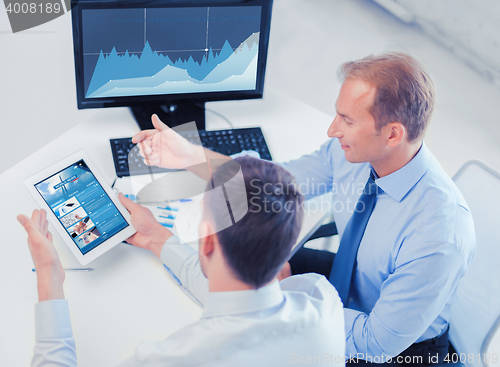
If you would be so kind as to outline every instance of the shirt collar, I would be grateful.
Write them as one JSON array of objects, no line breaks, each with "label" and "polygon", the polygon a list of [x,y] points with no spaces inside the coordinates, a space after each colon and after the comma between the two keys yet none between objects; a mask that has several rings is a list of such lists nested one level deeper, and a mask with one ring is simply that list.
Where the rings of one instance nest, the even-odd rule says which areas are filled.
[{"label": "shirt collar", "polygon": [[400,169],[388,175],[381,178],[376,178],[375,182],[382,190],[394,199],[400,202],[422,177],[429,167],[431,155],[424,142],[421,147],[413,159]]},{"label": "shirt collar", "polygon": [[202,318],[242,314],[260,311],[274,307],[280,304],[284,301],[284,296],[282,292],[278,281],[276,280],[264,287],[257,289],[238,291],[216,292],[209,292],[202,315]]}]

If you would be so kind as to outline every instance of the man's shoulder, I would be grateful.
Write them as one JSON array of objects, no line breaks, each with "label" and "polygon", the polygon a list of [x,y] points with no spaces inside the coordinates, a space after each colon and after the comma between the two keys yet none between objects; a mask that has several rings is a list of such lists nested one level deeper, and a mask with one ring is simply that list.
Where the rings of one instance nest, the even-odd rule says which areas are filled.
[{"label": "man's shoulder", "polygon": [[425,174],[417,185],[419,193],[424,201],[438,208],[444,209],[447,206],[459,206],[464,208],[468,213],[469,209],[468,206],[459,189],[450,177],[445,171],[434,156],[432,155],[429,166]]},{"label": "man's shoulder", "polygon": [[[309,341],[314,343],[314,347],[311,345],[312,350],[319,348],[324,343],[324,339],[328,340],[327,345],[335,340],[338,348],[343,351],[345,338],[344,331],[344,311],[342,302],[334,286],[322,275],[311,273],[295,275],[285,279],[280,282],[281,288],[285,297],[285,301],[282,306],[280,313],[288,329],[293,330],[299,330],[310,332]],[[303,344],[304,340],[298,333],[297,345]]]},{"label": "man's shoulder", "polygon": [[335,354],[343,355],[344,347],[344,322],[342,304],[335,289],[324,276],[311,273],[287,278],[280,282],[285,298],[283,302],[269,309],[248,313],[223,315],[203,318],[177,331],[162,341],[153,343],[141,343],[136,351],[136,359],[141,362],[147,359],[159,361],[166,365],[202,365],[208,361],[219,366],[248,365],[277,365],[284,357],[288,363],[291,353],[309,353],[316,354],[323,351],[334,343],[332,349]]},{"label": "man's shoulder", "polygon": [[327,288],[332,285],[328,281],[325,276],[315,273],[308,273],[302,274],[294,275],[284,279],[280,282],[280,286],[283,291],[288,291],[286,290],[295,291],[308,292],[316,288],[322,288],[326,286]]},{"label": "man's shoulder", "polygon": [[429,167],[423,177],[415,186],[415,192],[416,196],[414,199],[418,204],[421,209],[420,214],[420,218],[421,226],[417,232],[421,233],[426,241],[431,242],[442,242],[453,246],[463,255],[465,259],[470,259],[471,254],[474,252],[475,242],[474,226],[470,210],[465,200],[460,191],[448,174],[447,174],[438,162],[436,158],[432,156],[430,162]]},{"label": "man's shoulder", "polygon": [[301,303],[305,298],[314,303],[327,303],[329,308],[337,305],[341,305],[341,301],[336,289],[326,278],[325,276],[314,273],[308,273],[306,274],[295,275],[281,281],[280,286],[286,297],[290,300],[299,299]]}]

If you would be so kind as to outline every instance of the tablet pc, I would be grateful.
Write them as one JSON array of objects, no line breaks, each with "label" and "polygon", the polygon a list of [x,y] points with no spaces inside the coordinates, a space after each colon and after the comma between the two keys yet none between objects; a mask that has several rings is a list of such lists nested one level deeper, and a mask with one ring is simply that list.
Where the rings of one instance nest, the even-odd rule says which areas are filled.
[{"label": "tablet pc", "polygon": [[83,151],[79,151],[26,179],[23,183],[39,205],[47,211],[47,217],[81,264],[84,266],[136,232],[131,224],[129,213],[121,204],[111,188],[106,182],[86,153]]}]

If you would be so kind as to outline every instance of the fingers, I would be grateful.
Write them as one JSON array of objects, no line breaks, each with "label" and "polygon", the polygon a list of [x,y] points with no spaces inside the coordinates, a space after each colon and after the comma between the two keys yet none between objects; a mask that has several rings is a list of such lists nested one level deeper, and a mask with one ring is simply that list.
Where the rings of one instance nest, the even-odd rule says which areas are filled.
[{"label": "fingers", "polygon": [[31,221],[32,221],[31,225],[35,227],[38,231],[40,228],[40,214],[41,216],[40,210],[36,210],[36,209],[32,212]]},{"label": "fingers", "polygon": [[134,246],[137,246],[137,241],[135,240],[136,234],[135,234],[130,237],[126,239],[126,242]]},{"label": "fingers", "polygon": [[143,158],[150,159],[149,157],[153,152],[152,144],[153,145],[152,139],[147,139],[143,141],[139,143],[138,142],[139,149],[139,153]]},{"label": "fingers", "polygon": [[31,220],[28,217],[22,214],[21,214],[16,217],[16,218],[21,225],[26,228],[29,224],[27,223]]},{"label": "fingers", "polygon": [[47,236],[48,230],[48,222],[46,219],[41,229],[41,231],[40,231],[43,236]]},{"label": "fingers", "polygon": [[40,231],[43,236],[46,236],[48,231],[48,227],[47,214],[45,210],[43,209],[41,209],[40,222]]},{"label": "fingers", "polygon": [[160,161],[156,159],[152,160],[153,159],[145,159],[147,158],[143,159],[143,163],[148,166],[160,166]]},{"label": "fingers", "polygon": [[141,156],[145,157],[149,156],[152,152],[151,143],[150,139],[146,140],[145,140],[139,143],[140,152]]},{"label": "fingers", "polygon": [[148,141],[149,141],[149,139],[138,143],[139,150],[139,154],[143,157],[146,155],[144,149],[145,145],[147,144],[149,147],[150,145]]},{"label": "fingers", "polygon": [[118,197],[120,201],[130,213],[137,207],[140,207],[140,205],[135,203],[131,200],[126,197],[121,192],[120,194],[119,192]]},{"label": "fingers", "polygon": [[152,121],[153,125],[156,129],[157,130],[161,132],[166,130],[170,129],[167,125],[162,122],[156,114],[153,114],[152,117]]},{"label": "fingers", "polygon": [[160,162],[160,158],[158,154],[153,152],[151,139],[147,139],[139,144],[140,150],[140,155],[144,158],[143,160],[144,164],[151,166],[158,166]]},{"label": "fingers", "polygon": [[160,161],[160,157],[157,153],[153,153],[147,156],[144,156],[144,162],[148,165],[159,165]]},{"label": "fingers", "polygon": [[32,215],[32,219],[31,219],[26,216],[21,214],[17,216],[17,218],[18,222],[22,225],[27,233],[29,238],[36,238],[41,234],[40,231],[40,225],[39,221],[40,217],[40,211],[38,210],[34,210]]},{"label": "fingers", "polygon": [[158,133],[158,131],[154,129],[149,129],[151,130],[144,130],[138,133],[132,138],[132,142],[135,144],[139,143],[144,140],[145,140],[154,135]]},{"label": "fingers", "polygon": [[156,114],[152,115],[152,122],[155,129],[144,130],[135,135],[132,139],[132,142],[135,144],[139,143],[154,135],[159,132],[169,129],[169,127],[162,122]]}]

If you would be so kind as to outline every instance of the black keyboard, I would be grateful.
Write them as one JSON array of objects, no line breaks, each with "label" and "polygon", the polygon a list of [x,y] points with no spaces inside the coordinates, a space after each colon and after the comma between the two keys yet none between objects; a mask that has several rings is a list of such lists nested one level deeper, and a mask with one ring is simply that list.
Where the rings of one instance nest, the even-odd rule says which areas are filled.
[{"label": "black keyboard", "polygon": [[[272,158],[261,129],[258,127],[253,128],[246,128],[222,130],[210,131],[203,130],[195,131],[178,131],[182,136],[192,143],[200,145],[219,153],[226,155],[231,155],[246,150],[252,150],[257,151],[262,159],[268,160],[272,160]],[[132,143],[131,138],[119,138],[117,139],[110,139],[111,148],[113,156],[116,174],[119,177],[144,174],[169,172],[173,170],[144,165],[142,157],[139,154],[139,149],[136,145]]]}]

